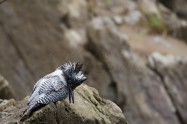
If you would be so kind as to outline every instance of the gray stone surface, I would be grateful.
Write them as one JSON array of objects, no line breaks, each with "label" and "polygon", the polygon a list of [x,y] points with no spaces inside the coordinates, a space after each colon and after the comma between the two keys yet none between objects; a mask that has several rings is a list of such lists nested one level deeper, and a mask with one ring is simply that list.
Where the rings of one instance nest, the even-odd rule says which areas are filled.
[{"label": "gray stone surface", "polygon": [[174,105],[176,109],[175,111],[180,119],[181,122],[185,124],[186,122],[187,124],[187,117],[186,113],[187,109],[187,98],[186,94],[187,86],[187,58],[171,56],[164,56],[158,53],[154,53],[149,59],[149,64],[152,69],[161,76],[161,77],[163,84],[167,90],[167,91],[171,98],[172,102]]}]

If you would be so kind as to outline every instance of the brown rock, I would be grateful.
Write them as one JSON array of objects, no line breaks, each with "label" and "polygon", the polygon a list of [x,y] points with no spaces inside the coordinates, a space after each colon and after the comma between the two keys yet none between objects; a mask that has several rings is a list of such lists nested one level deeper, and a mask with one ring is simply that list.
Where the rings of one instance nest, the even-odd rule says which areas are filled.
[{"label": "brown rock", "polygon": [[130,123],[135,124],[153,124],[157,123],[162,124],[179,124],[179,120],[175,114],[175,109],[169,96],[159,76],[147,67],[143,61],[135,55],[132,52],[129,48],[126,41],[118,36],[123,34],[117,30],[115,26],[111,23],[109,18],[106,22],[106,18],[97,18],[96,20],[94,19],[90,24],[88,28],[88,35],[90,39],[88,44],[88,48],[99,60],[103,62],[108,72],[111,76],[113,82],[114,90],[116,94],[117,99],[113,99],[125,112],[126,116]]},{"label": "brown rock", "polygon": [[88,8],[87,1],[85,0],[71,0],[65,1],[67,0],[61,0],[59,4],[58,3],[58,8],[59,12],[63,15],[61,15],[61,19],[62,23],[64,23],[67,27],[72,28],[83,28],[84,24],[87,22],[88,18]]},{"label": "brown rock", "polygon": [[0,99],[7,99],[14,98],[13,91],[12,87],[10,86],[8,82],[4,79],[5,78],[0,75]]},{"label": "brown rock", "polygon": [[176,109],[175,111],[179,117],[181,122],[185,124],[186,122],[187,124],[187,113],[186,115],[187,109],[187,98],[186,94],[187,84],[187,58],[171,56],[164,56],[158,53],[154,53],[149,59],[149,64],[161,77],[163,81],[163,85],[166,87],[167,91],[171,98],[172,102],[174,105]]},{"label": "brown rock", "polygon": [[[69,104],[68,100],[61,102],[60,101],[56,103],[57,104],[52,103],[44,107],[33,113],[33,115],[25,121],[25,124],[40,124],[41,122],[47,124],[52,124],[50,123],[56,124],[60,123],[69,124],[75,124],[73,123],[80,124],[93,124],[97,123],[101,124],[127,124],[127,123],[123,114],[119,107],[112,102],[101,98],[96,90],[86,85],[80,85],[75,91],[75,104]],[[2,109],[4,110],[0,113],[0,123],[3,124],[7,124],[19,122],[19,120],[26,105],[28,98],[25,98],[24,100],[14,103],[16,104],[12,107],[13,106],[7,104],[7,107]],[[0,103],[0,110],[1,108],[2,104],[6,101],[4,101]],[[11,103],[11,101],[7,101],[5,102]]]},{"label": "brown rock", "polygon": [[187,1],[185,0],[158,0],[160,1],[166,6],[177,14],[179,14],[177,15],[183,18],[187,19]]}]

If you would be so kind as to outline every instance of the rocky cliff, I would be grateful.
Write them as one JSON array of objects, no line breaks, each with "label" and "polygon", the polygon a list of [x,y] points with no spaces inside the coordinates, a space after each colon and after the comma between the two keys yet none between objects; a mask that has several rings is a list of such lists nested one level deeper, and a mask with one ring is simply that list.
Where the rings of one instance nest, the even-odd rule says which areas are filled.
[{"label": "rocky cliff", "polygon": [[[97,89],[102,97],[109,99],[116,103],[122,110],[130,124],[187,124],[187,107],[186,88],[187,84],[186,59],[187,55],[186,34],[187,25],[186,20],[180,18],[181,14],[176,9],[169,9],[155,0],[106,0],[102,1],[98,0],[40,0],[26,1],[16,0],[14,1],[7,1],[0,6],[0,73],[9,81],[15,92],[16,99],[22,99],[29,94],[35,82],[44,75],[50,72],[63,63],[69,61],[77,61],[84,64],[84,70],[88,76],[87,84]],[[165,0],[160,0],[167,6],[173,2]],[[45,108],[50,108],[57,105],[50,105]]]}]

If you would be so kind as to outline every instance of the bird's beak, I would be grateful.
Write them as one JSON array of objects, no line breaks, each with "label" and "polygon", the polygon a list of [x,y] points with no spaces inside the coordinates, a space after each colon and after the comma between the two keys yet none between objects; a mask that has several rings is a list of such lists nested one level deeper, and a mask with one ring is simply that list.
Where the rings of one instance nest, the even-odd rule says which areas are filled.
[{"label": "bird's beak", "polygon": [[72,89],[73,88],[69,88],[69,102],[72,103],[70,102],[74,103],[74,93]]}]

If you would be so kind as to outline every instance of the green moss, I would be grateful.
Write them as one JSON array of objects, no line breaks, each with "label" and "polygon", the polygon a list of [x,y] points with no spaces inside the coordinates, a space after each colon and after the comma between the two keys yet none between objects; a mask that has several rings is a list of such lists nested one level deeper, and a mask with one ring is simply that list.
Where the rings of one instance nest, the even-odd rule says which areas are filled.
[{"label": "green moss", "polygon": [[150,28],[151,32],[155,32],[159,33],[168,32],[168,29],[166,25],[161,18],[160,19],[157,15],[153,14],[151,15],[149,15],[148,20],[148,25]]},{"label": "green moss", "polygon": [[110,6],[110,0],[104,0],[104,4],[106,8],[109,8]]}]

